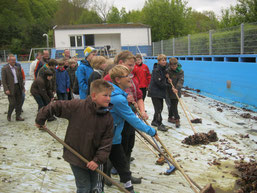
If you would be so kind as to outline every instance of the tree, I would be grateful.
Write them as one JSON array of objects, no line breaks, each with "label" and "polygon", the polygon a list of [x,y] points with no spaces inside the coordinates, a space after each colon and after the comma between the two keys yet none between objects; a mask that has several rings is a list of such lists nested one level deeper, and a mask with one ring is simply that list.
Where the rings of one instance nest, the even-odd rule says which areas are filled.
[{"label": "tree", "polygon": [[206,11],[202,12],[192,11],[189,18],[190,22],[190,29],[191,33],[195,33],[204,32],[208,31],[212,29],[217,29],[219,25],[219,23],[216,17],[214,12],[210,11]]},{"label": "tree", "polygon": [[109,4],[111,3],[107,2],[107,0],[104,1],[100,0],[95,0],[92,6],[91,5],[92,10],[94,10],[101,18],[104,23],[108,22],[107,21],[107,17],[109,13],[110,13],[113,6],[113,3]]},{"label": "tree", "polygon": [[152,40],[154,41],[158,41],[163,39],[167,39],[175,36],[179,36],[187,34],[189,32],[187,26],[187,19],[189,15],[190,9],[187,8],[185,3],[180,0],[147,0],[143,8],[143,19],[144,23],[150,25],[152,29]]},{"label": "tree", "polygon": [[107,23],[121,23],[121,18],[119,10],[115,7],[113,6],[110,12],[108,13],[107,18]]},{"label": "tree", "polygon": [[229,27],[239,25],[242,23],[246,23],[257,22],[257,1],[255,0],[238,0],[238,3],[234,6],[232,6],[228,9],[222,10],[222,18],[220,23],[220,27]]},{"label": "tree", "polygon": [[1,9],[0,10],[0,44],[2,49],[11,49],[12,52],[19,53],[26,52],[26,49],[30,49],[31,47],[40,46],[42,45],[42,34],[47,32],[51,28],[53,15],[56,9],[56,1],[48,0],[40,0],[42,1],[34,0],[5,0],[0,2]]},{"label": "tree", "polygon": [[85,9],[82,13],[82,14],[76,23],[77,24],[95,24],[102,23],[102,20],[98,14],[93,10],[90,11]]}]

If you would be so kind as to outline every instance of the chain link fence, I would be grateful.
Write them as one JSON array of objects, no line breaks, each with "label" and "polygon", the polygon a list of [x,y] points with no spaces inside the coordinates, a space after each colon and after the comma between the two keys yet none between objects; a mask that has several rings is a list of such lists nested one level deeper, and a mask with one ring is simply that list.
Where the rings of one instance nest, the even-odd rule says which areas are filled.
[{"label": "chain link fence", "polygon": [[164,54],[169,56],[192,55],[225,55],[248,54],[257,54],[257,22],[255,23],[241,24],[241,25],[229,28],[222,29],[216,30],[211,30],[207,32],[184,36],[182,37],[165,40],[162,40],[158,42],[153,42],[152,47],[154,57],[160,54]]}]

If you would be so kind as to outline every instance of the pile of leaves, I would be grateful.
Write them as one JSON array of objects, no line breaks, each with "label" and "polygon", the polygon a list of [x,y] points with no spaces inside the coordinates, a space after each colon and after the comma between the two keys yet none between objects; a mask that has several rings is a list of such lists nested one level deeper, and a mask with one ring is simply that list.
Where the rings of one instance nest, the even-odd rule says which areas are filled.
[{"label": "pile of leaves", "polygon": [[192,145],[205,144],[205,145],[210,143],[211,142],[219,141],[218,140],[217,134],[214,130],[210,130],[207,134],[205,133],[197,133],[188,137],[187,137],[181,142],[188,145]]},{"label": "pile of leaves", "polygon": [[240,180],[239,178],[236,182],[241,188],[235,192],[238,193],[256,193],[257,191],[257,162],[255,161],[249,162],[242,161],[238,162],[235,162],[236,165],[235,166],[238,170],[240,173]]}]

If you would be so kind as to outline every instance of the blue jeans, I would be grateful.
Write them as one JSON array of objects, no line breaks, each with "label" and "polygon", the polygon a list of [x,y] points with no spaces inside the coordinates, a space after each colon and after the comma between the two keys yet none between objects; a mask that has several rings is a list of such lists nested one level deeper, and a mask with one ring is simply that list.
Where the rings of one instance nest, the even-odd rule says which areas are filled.
[{"label": "blue jeans", "polygon": [[68,94],[66,93],[57,93],[58,100],[68,100]]},{"label": "blue jeans", "polygon": [[98,177],[98,173],[95,171],[91,171],[93,170],[86,169],[70,164],[72,171],[75,177],[75,180],[77,189],[77,193],[90,193],[95,192],[97,193],[97,191],[95,191],[96,185],[97,187]]}]

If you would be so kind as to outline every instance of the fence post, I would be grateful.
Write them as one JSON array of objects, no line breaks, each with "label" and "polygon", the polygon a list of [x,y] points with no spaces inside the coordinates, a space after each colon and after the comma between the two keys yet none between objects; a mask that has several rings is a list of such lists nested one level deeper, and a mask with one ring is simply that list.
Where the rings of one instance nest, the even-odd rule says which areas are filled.
[{"label": "fence post", "polygon": [[173,38],[173,56],[175,56],[175,38]]},{"label": "fence post", "polygon": [[241,26],[241,46],[240,53],[241,55],[244,54],[244,23],[242,23]]},{"label": "fence post", "polygon": [[154,42],[152,42],[152,54],[154,57]]},{"label": "fence post", "polygon": [[161,40],[161,54],[163,54],[163,40]]},{"label": "fence post", "polygon": [[191,36],[192,35],[188,34],[188,55],[191,55]]},{"label": "fence post", "polygon": [[212,30],[209,30],[209,55],[212,55]]}]

